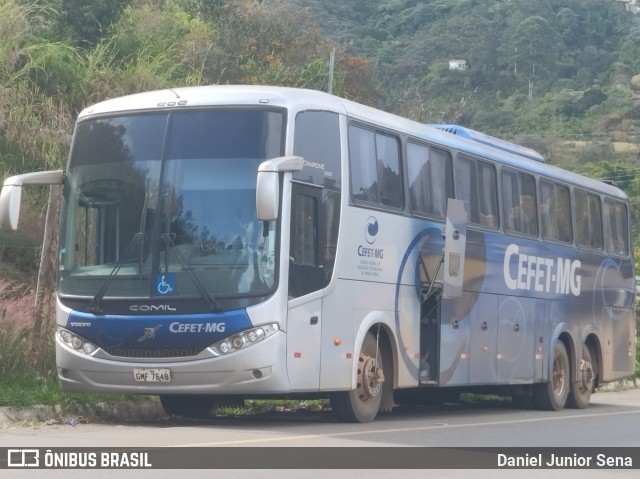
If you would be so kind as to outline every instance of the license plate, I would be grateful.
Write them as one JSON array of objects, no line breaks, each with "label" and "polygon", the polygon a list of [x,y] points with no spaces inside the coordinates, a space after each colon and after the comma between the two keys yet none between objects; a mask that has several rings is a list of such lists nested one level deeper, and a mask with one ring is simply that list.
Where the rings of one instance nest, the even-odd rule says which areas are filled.
[{"label": "license plate", "polygon": [[169,369],[160,368],[156,369],[145,369],[135,368],[133,371],[134,376],[134,380],[138,382],[171,382],[171,373]]}]

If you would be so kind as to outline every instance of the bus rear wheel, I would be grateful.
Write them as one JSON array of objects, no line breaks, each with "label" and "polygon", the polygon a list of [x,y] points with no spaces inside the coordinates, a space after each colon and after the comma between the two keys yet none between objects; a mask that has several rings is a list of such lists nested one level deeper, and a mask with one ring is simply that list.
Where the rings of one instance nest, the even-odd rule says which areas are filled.
[{"label": "bus rear wheel", "polygon": [[533,390],[533,402],[538,409],[559,411],[563,409],[566,403],[569,392],[570,383],[569,360],[566,348],[560,340],[555,343],[551,375],[547,383],[535,384]]},{"label": "bus rear wheel", "polygon": [[197,419],[202,419],[207,417],[213,408],[214,404],[214,398],[207,396],[184,396],[162,395],[160,401],[163,409],[168,416],[174,415]]},{"label": "bus rear wheel", "polygon": [[357,377],[357,384],[356,389],[350,391],[336,392],[331,395],[331,407],[334,414],[340,422],[348,422],[363,423],[370,422],[375,418],[381,407],[385,378],[382,355],[378,342],[373,334],[368,333],[364,341],[358,358]]},{"label": "bus rear wheel", "polygon": [[570,391],[567,402],[568,407],[580,409],[584,409],[588,406],[593,389],[595,377],[594,371],[592,363],[591,353],[587,345],[583,343],[582,350],[582,356],[580,362],[580,376],[578,381],[574,383],[572,381]]}]

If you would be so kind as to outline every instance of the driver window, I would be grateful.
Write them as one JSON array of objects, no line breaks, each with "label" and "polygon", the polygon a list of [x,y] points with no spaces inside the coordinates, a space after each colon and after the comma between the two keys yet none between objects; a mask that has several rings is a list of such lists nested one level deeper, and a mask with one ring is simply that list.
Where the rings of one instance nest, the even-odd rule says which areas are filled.
[{"label": "driver window", "polygon": [[321,189],[294,183],[294,191],[292,197],[290,237],[289,284],[289,297],[298,297],[326,287],[327,279],[324,267],[324,261],[320,253],[324,247],[322,239],[323,235],[319,234]]}]

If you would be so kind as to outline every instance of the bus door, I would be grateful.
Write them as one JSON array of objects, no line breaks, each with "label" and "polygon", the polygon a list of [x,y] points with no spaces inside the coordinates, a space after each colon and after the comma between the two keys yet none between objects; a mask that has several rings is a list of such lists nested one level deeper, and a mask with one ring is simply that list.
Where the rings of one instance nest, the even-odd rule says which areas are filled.
[{"label": "bus door", "polygon": [[[420,357],[420,370],[419,375],[421,384],[439,384],[440,370],[443,366],[442,357],[447,355],[442,346],[449,350],[451,345],[444,341],[442,318],[442,301],[452,302],[459,301],[463,293],[464,268],[466,249],[466,232],[467,214],[462,200],[448,199],[446,225],[444,229],[445,244],[442,256],[433,271],[430,279],[423,287],[421,298]],[[454,324],[454,329],[458,330],[458,325]],[[448,339],[449,333],[445,333]]]},{"label": "bus door", "polygon": [[323,217],[322,187],[292,182],[288,292],[287,351],[287,366],[290,385],[293,390],[318,390],[320,382],[320,363],[322,291],[326,284],[326,275],[322,252],[324,248],[320,227],[324,224]]}]

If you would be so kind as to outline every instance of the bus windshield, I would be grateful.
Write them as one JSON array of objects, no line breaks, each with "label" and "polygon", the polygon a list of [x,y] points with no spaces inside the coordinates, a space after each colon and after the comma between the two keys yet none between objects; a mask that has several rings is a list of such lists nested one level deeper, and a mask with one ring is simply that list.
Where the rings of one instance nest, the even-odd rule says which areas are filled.
[{"label": "bus windshield", "polygon": [[68,169],[60,253],[59,291],[62,295],[136,298],[203,296],[203,289],[215,298],[267,294],[274,284],[276,234],[274,222],[261,222],[256,219],[255,186],[258,165],[264,160],[281,156],[284,114],[275,110],[215,109],[209,110],[164,112],[93,119],[79,123],[76,129]]}]

